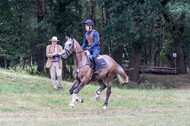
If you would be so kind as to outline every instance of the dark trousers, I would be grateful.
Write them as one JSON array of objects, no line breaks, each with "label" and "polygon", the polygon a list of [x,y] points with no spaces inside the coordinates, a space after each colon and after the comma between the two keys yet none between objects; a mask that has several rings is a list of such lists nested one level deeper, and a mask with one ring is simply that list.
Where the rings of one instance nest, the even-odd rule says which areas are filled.
[{"label": "dark trousers", "polygon": [[88,50],[91,54],[93,59],[96,59],[98,56],[100,52],[100,48],[101,47],[97,46],[93,48],[89,50]]},{"label": "dark trousers", "polygon": [[95,73],[98,74],[99,74],[97,69],[97,65],[98,61],[97,63],[97,58],[100,52],[100,48],[101,47],[97,46],[89,50],[89,51],[91,54],[95,64]]}]

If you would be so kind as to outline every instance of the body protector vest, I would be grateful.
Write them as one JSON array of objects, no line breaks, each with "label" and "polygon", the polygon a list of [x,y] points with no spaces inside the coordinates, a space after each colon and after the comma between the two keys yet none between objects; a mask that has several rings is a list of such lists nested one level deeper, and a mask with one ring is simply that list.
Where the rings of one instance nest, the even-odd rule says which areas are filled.
[{"label": "body protector vest", "polygon": [[[94,38],[93,35],[96,30],[92,30],[91,34],[89,36],[86,32],[86,37],[88,44],[89,48],[94,42]],[[98,44],[100,44],[100,38],[98,38]],[[97,31],[97,33],[98,33],[98,32]],[[99,37],[99,34],[98,35]]]}]

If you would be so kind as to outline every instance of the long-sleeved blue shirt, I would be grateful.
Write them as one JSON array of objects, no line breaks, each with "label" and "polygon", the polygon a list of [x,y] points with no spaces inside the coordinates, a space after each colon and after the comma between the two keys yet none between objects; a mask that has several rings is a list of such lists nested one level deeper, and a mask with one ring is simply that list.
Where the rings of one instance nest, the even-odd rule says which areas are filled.
[{"label": "long-sleeved blue shirt", "polygon": [[[98,39],[99,41],[99,36],[97,31],[95,31],[93,35],[94,39],[94,43],[89,47],[92,48],[99,45],[98,41],[99,43]],[[88,44],[86,37],[86,35],[85,33],[84,40],[82,47],[84,49]],[[87,32],[87,35],[90,35],[93,29],[91,31]]]}]

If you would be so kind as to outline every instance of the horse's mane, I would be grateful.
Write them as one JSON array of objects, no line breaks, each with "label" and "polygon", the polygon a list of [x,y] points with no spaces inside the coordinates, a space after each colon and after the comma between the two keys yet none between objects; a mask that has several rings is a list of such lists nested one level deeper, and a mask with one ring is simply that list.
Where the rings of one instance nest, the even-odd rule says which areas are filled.
[{"label": "horse's mane", "polygon": [[77,42],[74,38],[73,40],[75,44],[77,44],[82,50],[82,46],[78,43],[80,42]]}]

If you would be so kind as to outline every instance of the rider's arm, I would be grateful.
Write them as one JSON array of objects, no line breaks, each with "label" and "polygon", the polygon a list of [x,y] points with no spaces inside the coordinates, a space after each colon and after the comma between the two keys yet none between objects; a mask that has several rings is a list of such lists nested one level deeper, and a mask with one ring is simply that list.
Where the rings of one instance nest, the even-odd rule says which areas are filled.
[{"label": "rider's arm", "polygon": [[83,50],[87,45],[86,35],[85,33],[84,41],[82,47]]},{"label": "rider's arm", "polygon": [[94,43],[92,44],[90,48],[93,48],[95,46],[100,45],[98,44],[99,36],[97,32],[96,30],[93,35],[94,39]]}]

